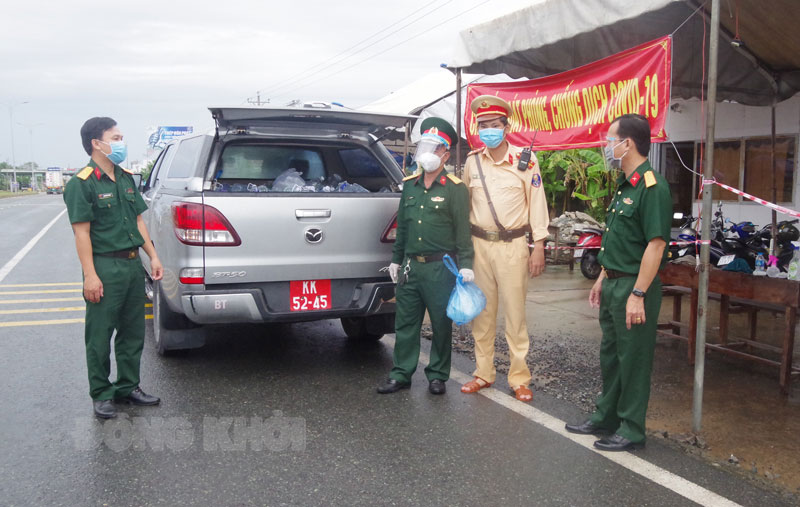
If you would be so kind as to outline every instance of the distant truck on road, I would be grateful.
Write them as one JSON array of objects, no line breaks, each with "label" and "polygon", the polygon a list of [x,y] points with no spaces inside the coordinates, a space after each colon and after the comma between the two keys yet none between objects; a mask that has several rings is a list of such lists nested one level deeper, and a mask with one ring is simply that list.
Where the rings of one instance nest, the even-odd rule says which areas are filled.
[{"label": "distant truck on road", "polygon": [[46,174],[45,185],[47,194],[62,194],[64,187],[64,181],[61,167],[47,167]]}]

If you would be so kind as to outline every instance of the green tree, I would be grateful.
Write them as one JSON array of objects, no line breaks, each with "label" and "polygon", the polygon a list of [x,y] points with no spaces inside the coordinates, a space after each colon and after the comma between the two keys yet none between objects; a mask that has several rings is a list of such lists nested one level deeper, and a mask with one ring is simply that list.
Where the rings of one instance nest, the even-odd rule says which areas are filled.
[{"label": "green tree", "polygon": [[155,160],[150,160],[142,171],[142,181],[146,181],[152,171],[152,169],[154,165]]},{"label": "green tree", "polygon": [[606,208],[615,185],[616,173],[607,171],[602,156],[597,148],[576,150],[547,151],[537,152],[542,179],[550,210],[553,215],[559,215],[566,211],[571,199],[575,198],[583,202],[583,211],[599,221],[604,221]]},{"label": "green tree", "polygon": [[603,157],[597,149],[584,149],[577,152],[583,161],[579,170],[574,171],[569,177],[574,181],[574,187],[573,196],[583,201],[586,206],[586,213],[602,223],[605,219],[606,209],[610,201],[610,197],[615,189],[617,171],[607,171]]}]

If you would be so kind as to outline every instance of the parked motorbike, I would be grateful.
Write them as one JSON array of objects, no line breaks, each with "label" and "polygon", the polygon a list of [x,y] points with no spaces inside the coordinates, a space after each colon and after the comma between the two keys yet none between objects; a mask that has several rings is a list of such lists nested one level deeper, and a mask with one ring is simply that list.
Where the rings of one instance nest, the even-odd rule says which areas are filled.
[{"label": "parked motorbike", "polygon": [[580,269],[582,274],[587,278],[593,280],[597,279],[601,271],[601,266],[598,260],[598,256],[601,246],[602,236],[603,230],[596,228],[586,227],[584,228],[575,230],[579,235],[577,243],[577,247],[574,253],[575,259],[580,258]]},{"label": "parked motorbike", "polygon": [[[700,219],[697,217],[690,216],[685,216],[681,213],[674,213],[673,218],[677,220],[685,219],[683,223],[680,227],[680,231],[677,238],[672,241],[683,242],[685,244],[670,245],[669,250],[669,259],[672,260],[689,255],[695,256],[699,256],[700,249],[700,245],[696,243],[699,235],[693,225]],[[716,265],[721,257],[725,255],[721,245],[717,240],[712,239],[710,245],[710,263]]]},{"label": "parked motorbike", "polygon": [[[794,224],[798,223],[798,219],[781,221],[777,223],[777,249],[778,267],[783,271],[787,271],[789,263],[793,256],[793,249],[792,242],[800,240],[800,231]],[[762,252],[767,257],[770,244],[772,237],[771,228],[771,224],[767,224],[759,230],[755,232],[748,242],[755,249]]]}]

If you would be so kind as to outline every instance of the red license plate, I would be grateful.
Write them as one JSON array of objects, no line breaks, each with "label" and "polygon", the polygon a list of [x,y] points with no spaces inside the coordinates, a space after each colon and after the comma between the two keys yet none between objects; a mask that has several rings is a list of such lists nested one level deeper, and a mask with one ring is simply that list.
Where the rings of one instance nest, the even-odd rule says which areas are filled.
[{"label": "red license plate", "polygon": [[331,309],[331,284],[330,280],[308,280],[304,281],[290,281],[290,307],[291,311],[309,311]]}]

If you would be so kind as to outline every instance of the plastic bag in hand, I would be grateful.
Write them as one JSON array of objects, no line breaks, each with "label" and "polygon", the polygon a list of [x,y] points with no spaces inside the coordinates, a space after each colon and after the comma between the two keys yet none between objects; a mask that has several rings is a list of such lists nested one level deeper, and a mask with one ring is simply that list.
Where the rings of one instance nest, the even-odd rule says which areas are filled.
[{"label": "plastic bag in hand", "polygon": [[483,293],[475,283],[471,282],[464,282],[456,267],[455,263],[449,255],[445,255],[443,261],[445,265],[456,277],[456,283],[451,293],[446,312],[448,317],[459,326],[467,323],[474,319],[484,308],[486,304],[486,299]]},{"label": "plastic bag in hand", "polygon": [[272,192],[298,192],[302,190],[306,183],[298,171],[290,168],[280,174],[274,181],[272,188]]}]

